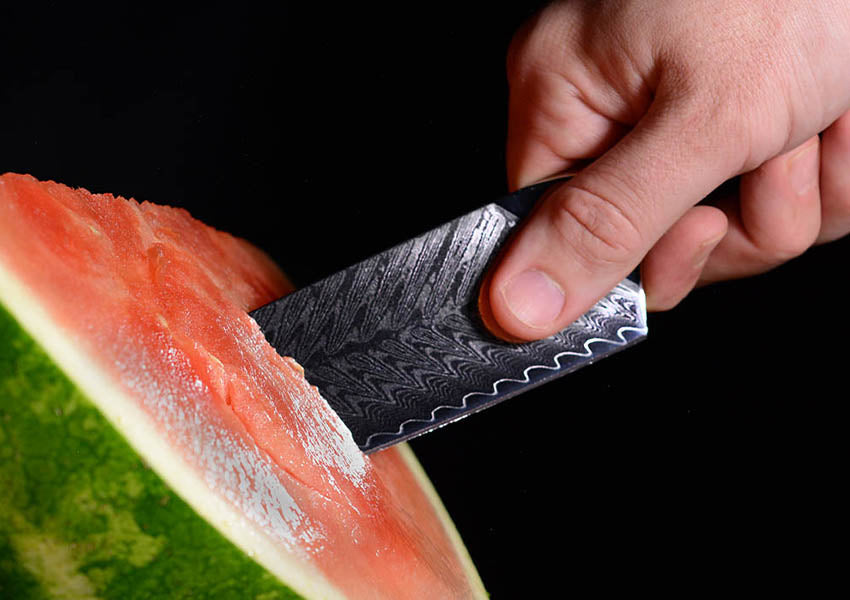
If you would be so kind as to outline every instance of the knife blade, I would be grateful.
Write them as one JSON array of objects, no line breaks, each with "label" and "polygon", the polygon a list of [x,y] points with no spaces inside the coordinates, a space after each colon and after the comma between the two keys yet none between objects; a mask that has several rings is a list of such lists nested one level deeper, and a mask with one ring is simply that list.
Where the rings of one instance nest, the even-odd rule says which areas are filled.
[{"label": "knife blade", "polygon": [[530,213],[535,203],[552,184],[565,179],[558,179],[521,189],[251,312],[271,345],[283,356],[291,356],[305,368],[305,375],[344,422],[362,451],[373,452],[432,430],[493,405],[639,342],[647,335],[645,298],[636,270],[578,320],[551,338],[516,345],[496,338],[485,327],[478,309],[479,287],[487,269],[515,226]]}]

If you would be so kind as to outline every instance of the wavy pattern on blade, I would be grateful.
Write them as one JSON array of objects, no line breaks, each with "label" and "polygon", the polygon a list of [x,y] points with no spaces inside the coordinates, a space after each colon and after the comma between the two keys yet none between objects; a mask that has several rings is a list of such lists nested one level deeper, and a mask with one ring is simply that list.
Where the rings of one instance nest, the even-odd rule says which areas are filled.
[{"label": "wavy pattern on blade", "polygon": [[643,291],[637,283],[627,278],[571,326],[551,338],[525,344],[509,344],[492,336],[482,324],[477,305],[480,282],[492,259],[517,222],[516,216],[492,203],[251,313],[279,353],[292,356],[305,367],[306,375],[351,430],[356,443],[367,452],[419,434],[486,407],[554,377],[563,375],[642,338],[646,331]]},{"label": "wavy pattern on blade", "polygon": [[442,424],[447,420],[440,420],[437,415],[440,411],[465,411],[468,407],[468,400],[476,396],[495,397],[499,395],[500,386],[507,383],[528,384],[532,381],[530,373],[535,370],[559,371],[565,367],[560,360],[567,357],[591,358],[595,352],[589,347],[593,344],[604,343],[623,346],[628,344],[632,341],[623,335],[628,331],[639,335],[646,335],[647,327],[622,327],[617,333],[618,340],[595,338],[586,341],[583,346],[584,351],[565,351],[558,354],[553,358],[553,364],[532,365],[524,369],[521,378],[504,378],[496,380],[492,385],[492,390],[487,392],[470,392],[463,396],[460,405],[441,405],[436,407],[431,411],[430,418],[424,419],[409,419],[400,424],[399,428],[395,431],[377,432],[370,435],[366,440],[365,445],[370,447],[374,440],[383,436],[390,436],[394,438],[399,438],[404,436],[405,429],[414,424],[419,423],[429,424],[438,422]]}]

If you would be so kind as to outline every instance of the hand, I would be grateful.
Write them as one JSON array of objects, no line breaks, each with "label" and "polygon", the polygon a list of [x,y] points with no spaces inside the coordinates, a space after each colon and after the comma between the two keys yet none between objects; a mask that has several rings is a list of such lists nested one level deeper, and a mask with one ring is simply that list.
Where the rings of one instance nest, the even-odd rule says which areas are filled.
[{"label": "hand", "polygon": [[[548,7],[516,35],[508,56],[510,103],[507,165],[511,188],[518,188],[570,169],[584,161],[593,161],[569,182],[550,191],[510,244],[482,291],[482,305],[495,320],[492,329],[506,339],[529,340],[549,336],[575,320],[641,263],[649,310],[671,309],[698,284],[761,273],[805,251],[811,245],[836,239],[850,232],[850,23],[850,4],[844,0],[684,0],[673,2],[599,0],[557,3]],[[735,175],[741,175],[737,196],[713,206],[699,203],[713,190]]]}]

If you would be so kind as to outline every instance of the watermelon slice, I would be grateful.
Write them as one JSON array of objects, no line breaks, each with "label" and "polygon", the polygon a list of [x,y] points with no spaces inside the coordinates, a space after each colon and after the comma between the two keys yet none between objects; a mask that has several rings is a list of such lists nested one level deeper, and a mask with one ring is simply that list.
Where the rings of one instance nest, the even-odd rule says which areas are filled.
[{"label": "watermelon slice", "polygon": [[0,597],[126,598],[478,598],[486,595],[466,550],[427,478],[406,445],[365,457],[297,364],[276,354],[247,312],[291,289],[284,276],[264,254],[245,242],[201,224],[184,211],[76,189],[22,175],[0,176]]}]

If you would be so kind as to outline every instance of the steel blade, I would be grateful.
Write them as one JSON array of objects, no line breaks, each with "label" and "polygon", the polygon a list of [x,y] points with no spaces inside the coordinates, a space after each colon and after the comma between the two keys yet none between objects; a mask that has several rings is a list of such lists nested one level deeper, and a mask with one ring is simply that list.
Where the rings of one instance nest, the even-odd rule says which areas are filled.
[{"label": "steel blade", "polygon": [[374,451],[426,432],[497,403],[554,378],[559,377],[640,341],[647,333],[645,298],[636,273],[622,282],[576,322],[551,338],[524,344],[509,344],[491,335],[483,325],[477,306],[479,285],[491,261],[512,230],[552,182],[527,188],[476,210],[251,312],[272,345],[284,356],[293,356],[304,368],[307,377],[346,424],[363,452]]}]

